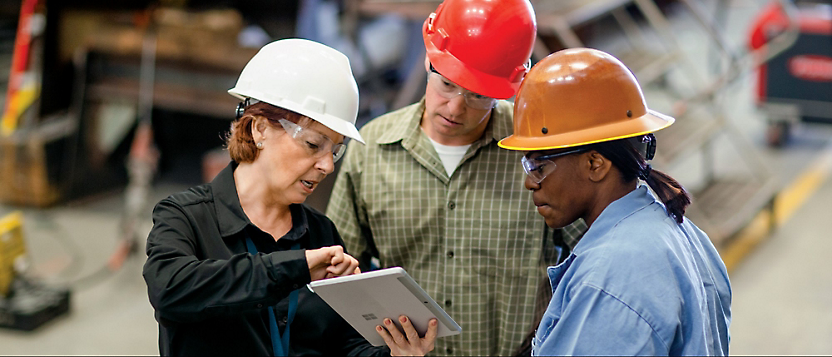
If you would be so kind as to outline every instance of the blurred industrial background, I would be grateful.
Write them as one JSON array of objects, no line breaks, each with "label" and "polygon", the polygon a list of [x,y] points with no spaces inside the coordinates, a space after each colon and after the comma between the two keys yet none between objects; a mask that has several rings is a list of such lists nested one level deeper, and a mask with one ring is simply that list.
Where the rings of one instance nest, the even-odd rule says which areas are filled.
[{"label": "blurred industrial background", "polygon": [[[420,26],[440,0],[221,0],[101,1],[1,0],[0,5],[0,78],[2,117],[0,121],[0,355],[49,354],[158,354],[158,332],[141,274],[145,238],[151,227],[150,212],[154,203],[172,193],[210,180],[229,160],[221,145],[238,101],[226,93],[244,66],[262,44],[281,38],[302,37],[325,43],[347,54],[360,88],[359,126],[381,114],[419,100],[426,82]],[[832,197],[832,45],[832,5],[823,0],[531,0],[538,17],[538,38],[532,62],[562,48],[585,46],[609,51],[630,66],[644,87],[649,107],[677,117],[677,124],[657,134],[659,147],[654,165],[676,177],[695,197],[687,216],[708,233],[726,261],[734,291],[731,349],[732,354],[832,354],[832,252],[830,204]],[[324,211],[335,175],[330,175],[306,203]]]}]

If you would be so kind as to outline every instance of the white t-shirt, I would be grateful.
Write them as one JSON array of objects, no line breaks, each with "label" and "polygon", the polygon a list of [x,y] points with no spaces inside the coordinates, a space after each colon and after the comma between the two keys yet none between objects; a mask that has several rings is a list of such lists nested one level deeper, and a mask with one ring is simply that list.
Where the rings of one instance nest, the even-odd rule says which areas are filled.
[{"label": "white t-shirt", "polygon": [[471,144],[460,146],[449,146],[440,144],[428,137],[439,156],[449,177],[451,176],[461,161]]}]

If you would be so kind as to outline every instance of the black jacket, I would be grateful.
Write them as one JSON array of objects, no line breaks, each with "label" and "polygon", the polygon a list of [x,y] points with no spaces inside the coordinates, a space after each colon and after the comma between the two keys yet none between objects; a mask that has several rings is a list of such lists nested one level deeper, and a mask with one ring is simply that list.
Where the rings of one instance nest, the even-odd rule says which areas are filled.
[{"label": "black jacket", "polygon": [[[289,232],[277,241],[251,223],[241,208],[232,171],[238,166],[232,162],[211,183],[194,187],[160,201],[153,210],[153,227],[148,237],[146,251],[148,258],[142,271],[159,326],[160,354],[165,355],[238,355],[261,356],[273,354],[268,322],[268,306],[274,306],[281,334],[285,327],[284,319],[287,315],[289,292],[300,289],[297,313],[291,326],[290,355],[389,355],[389,349],[371,345],[322,300],[304,286],[311,280],[305,258],[305,249],[344,244],[332,222],[322,214],[303,205],[290,205],[293,226]],[[245,243],[246,236],[251,238],[259,253],[255,256],[248,253]],[[290,250],[295,243],[299,243],[301,250]]]}]

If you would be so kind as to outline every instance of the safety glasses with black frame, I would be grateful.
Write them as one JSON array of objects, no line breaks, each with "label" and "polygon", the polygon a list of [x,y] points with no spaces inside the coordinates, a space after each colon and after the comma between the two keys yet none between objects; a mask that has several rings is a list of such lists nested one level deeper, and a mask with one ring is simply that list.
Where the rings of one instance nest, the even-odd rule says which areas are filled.
[{"label": "safety glasses with black frame", "polygon": [[584,152],[588,149],[582,148],[552,154],[540,156],[532,158],[528,157],[528,154],[523,156],[521,160],[522,165],[525,172],[535,183],[539,184],[550,174],[555,170],[556,165],[552,159],[563,156]]}]

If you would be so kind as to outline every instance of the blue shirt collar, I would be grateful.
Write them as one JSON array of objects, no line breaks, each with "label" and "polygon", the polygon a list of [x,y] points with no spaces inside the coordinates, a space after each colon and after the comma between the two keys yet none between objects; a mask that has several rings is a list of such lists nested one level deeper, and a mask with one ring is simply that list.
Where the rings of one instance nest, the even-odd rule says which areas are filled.
[{"label": "blue shirt collar", "polygon": [[640,210],[654,203],[664,206],[661,202],[657,201],[646,185],[642,184],[631,192],[608,205],[593,223],[572,251],[572,254],[578,255],[583,251],[598,244],[607,234],[611,230],[622,220]]}]

